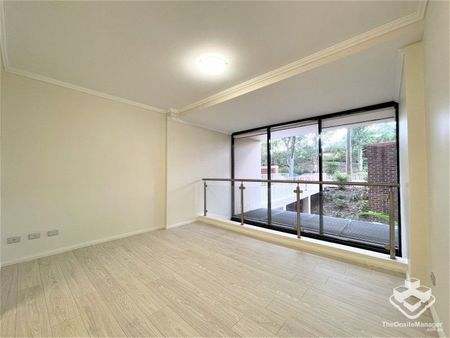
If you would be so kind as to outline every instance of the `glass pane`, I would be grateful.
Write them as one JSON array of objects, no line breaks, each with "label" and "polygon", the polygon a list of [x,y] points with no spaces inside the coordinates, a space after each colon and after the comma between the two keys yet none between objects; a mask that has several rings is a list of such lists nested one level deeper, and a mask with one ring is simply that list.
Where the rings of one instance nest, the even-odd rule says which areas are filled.
[{"label": "glass pane", "polygon": [[296,188],[296,184],[271,183],[271,218],[272,224],[278,227],[285,228],[294,231],[296,230],[296,194],[293,192]]},{"label": "glass pane", "polygon": [[[388,183],[397,184],[397,153],[396,126],[393,109],[374,112],[357,114],[353,117],[342,117],[324,120],[322,133],[323,165],[323,179],[328,181],[341,182],[367,182],[373,184]],[[325,235],[372,245],[383,246],[389,243],[389,209],[387,199],[389,188],[377,187],[346,186],[340,185],[333,186],[328,185],[323,187],[322,201],[323,215],[323,234]],[[395,201],[395,221],[398,222],[398,199],[396,194]],[[398,224],[396,238],[398,244]]]},{"label": "glass pane", "polygon": [[272,179],[285,179],[308,180],[319,180],[319,174],[318,127],[316,122],[306,122],[308,123],[296,124],[271,130],[271,157]]},{"label": "glass pane", "polygon": [[[243,135],[239,135],[234,138],[234,177],[237,179],[241,178],[246,179],[267,179],[267,134],[265,129]],[[267,183],[255,182],[244,182],[244,217],[245,221],[266,223],[268,219],[268,194]],[[240,182],[235,182],[234,187],[234,207],[233,220],[240,220],[241,214],[241,197]]]},{"label": "glass pane", "polygon": [[[232,187],[230,182],[224,182],[208,181],[206,191],[206,200],[207,214],[208,216],[226,219],[229,219],[231,212],[231,191]],[[200,188],[198,189],[203,189],[203,181]],[[202,193],[203,196],[203,190]]]},{"label": "glass pane", "polygon": [[[272,225],[286,229],[290,232],[296,233],[297,229],[297,197],[295,191],[297,187],[297,184],[290,184],[274,183],[272,186]],[[319,226],[319,217],[318,212],[313,212],[318,208],[319,184],[300,184],[300,223],[302,231],[317,233]]]},{"label": "glass pane", "polygon": [[[323,191],[323,234],[328,236],[351,240],[356,242],[383,247],[389,243],[389,203],[387,197],[390,189],[375,187],[343,186],[337,186],[327,185]],[[370,202],[376,198],[380,212],[371,211]],[[395,223],[396,229],[395,241],[398,247],[398,223],[396,219]]]},{"label": "glass pane", "polygon": [[343,182],[347,181],[360,182],[383,183],[397,183],[397,154],[396,131],[396,124],[393,118],[388,119],[362,122],[360,117],[360,122],[347,125],[339,124],[322,130],[323,168],[323,176],[324,180]]},{"label": "glass pane", "polygon": [[[319,181],[319,173],[318,127],[315,121],[289,125],[272,129],[271,140],[272,179],[291,180]],[[294,191],[298,185],[292,184],[273,183],[271,186],[271,204],[272,224],[278,227],[286,228],[296,232],[297,226],[297,198]],[[314,195],[319,193],[319,185],[307,185],[301,184],[299,188],[303,191],[300,196],[301,222],[303,228],[308,231],[314,231],[313,218],[311,212],[312,200],[314,200]]]},{"label": "glass pane", "polygon": [[267,178],[267,169],[266,165],[267,159],[267,134],[265,130],[263,131],[258,131],[254,133],[234,137],[234,174],[236,179],[242,178],[247,179],[263,179]]},{"label": "glass pane", "polygon": [[[267,183],[251,182],[244,182],[244,188],[243,192],[244,200],[243,206],[244,210],[244,221],[248,223],[249,222],[267,223],[268,219],[267,198],[268,198],[267,187]],[[240,221],[242,204],[241,206],[241,196],[240,183],[236,182],[235,189],[235,213],[233,218],[237,221]]]}]

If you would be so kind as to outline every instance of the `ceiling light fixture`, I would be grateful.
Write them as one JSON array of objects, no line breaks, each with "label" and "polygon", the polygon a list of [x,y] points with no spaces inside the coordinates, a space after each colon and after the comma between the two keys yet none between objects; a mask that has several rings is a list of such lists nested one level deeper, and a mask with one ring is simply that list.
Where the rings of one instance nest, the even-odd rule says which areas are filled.
[{"label": "ceiling light fixture", "polygon": [[208,54],[200,57],[197,61],[197,65],[200,70],[204,73],[210,75],[218,75],[222,74],[225,70],[228,63],[225,59],[225,58],[220,55],[216,54]]}]

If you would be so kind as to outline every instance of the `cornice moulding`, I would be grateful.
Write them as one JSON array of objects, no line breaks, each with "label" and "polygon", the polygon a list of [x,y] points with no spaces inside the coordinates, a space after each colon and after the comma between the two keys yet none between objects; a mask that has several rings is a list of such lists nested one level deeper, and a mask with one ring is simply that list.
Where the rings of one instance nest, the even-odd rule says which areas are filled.
[{"label": "cornice moulding", "polygon": [[184,120],[174,116],[168,114],[167,117],[173,121],[192,127],[201,129],[211,131],[230,136],[233,133],[222,130],[221,130],[214,128],[209,127],[196,123]]},{"label": "cornice moulding", "polygon": [[54,85],[67,88],[81,92],[113,101],[133,106],[153,112],[165,114],[167,112],[163,109],[159,108],[116,96],[108,94],[87,88],[69,83],[61,81],[38,74],[9,67],[5,67],[5,71],[13,74],[25,77],[44,82]]},{"label": "cornice moulding", "polygon": [[395,85],[398,91],[397,94],[397,102],[401,103],[401,91],[403,79],[404,63],[404,52],[403,50],[399,50],[398,53],[398,64],[399,66],[397,70],[396,79]]},{"label": "cornice moulding", "polygon": [[4,7],[3,0],[0,0],[0,41],[1,55],[3,62],[3,66],[6,68],[8,64],[8,57],[6,43],[6,35]]}]

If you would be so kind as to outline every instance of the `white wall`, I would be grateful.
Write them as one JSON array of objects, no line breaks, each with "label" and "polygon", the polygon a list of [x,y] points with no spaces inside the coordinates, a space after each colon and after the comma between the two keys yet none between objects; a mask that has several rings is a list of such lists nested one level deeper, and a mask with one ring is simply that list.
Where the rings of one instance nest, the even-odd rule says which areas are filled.
[{"label": "white wall", "polygon": [[[2,91],[3,85],[2,86],[3,80],[3,75],[4,71],[3,67],[3,58],[0,56],[0,267],[1,265],[1,248],[4,244],[3,245],[4,241],[2,234],[2,217],[1,198],[2,192],[1,194],[2,187],[1,178],[2,174],[1,170],[2,164],[1,166],[2,159],[1,150],[2,138],[1,134],[2,134],[1,122],[2,118],[2,99],[3,93],[2,95],[3,89]],[[1,55],[2,51],[0,45],[0,55]]]},{"label": "white wall", "polygon": [[[230,136],[224,134],[195,127],[181,123],[169,118],[167,124],[167,223],[168,227],[192,220],[203,212],[203,188],[201,179],[205,177],[230,177]],[[210,214],[219,214],[230,215],[230,192],[229,185],[210,183],[208,189],[208,209]]]},{"label": "white wall", "polygon": [[428,181],[429,185],[429,197],[430,212],[429,217],[431,228],[431,269],[436,277],[437,284],[433,290],[436,300],[435,308],[440,319],[444,324],[446,335],[450,334],[449,325],[449,301],[450,297],[449,292],[450,265],[449,254],[449,164],[449,61],[449,2],[429,1],[427,10],[424,36],[425,60],[425,77],[428,118],[428,141],[427,145],[429,169]]},{"label": "white wall", "polygon": [[[202,177],[230,177],[230,136],[180,123],[149,111],[8,73],[4,73],[2,82],[3,94],[1,125],[2,176],[1,263],[7,264],[105,239],[130,233],[156,229],[192,220],[203,211]],[[208,208],[213,213],[230,214],[230,188],[210,183]],[[21,236],[21,243],[6,245],[6,237]],[[41,232],[41,239],[27,240],[26,235],[33,232]],[[46,230],[59,229],[59,236],[47,238]]]},{"label": "white wall", "polygon": [[402,257],[409,257],[409,248],[408,231],[410,222],[409,221],[409,206],[410,202],[409,197],[409,162],[408,151],[409,153],[408,142],[407,115],[406,106],[406,91],[404,78],[401,82],[398,118],[399,138],[399,151],[400,183],[400,192],[401,196],[400,200],[401,220],[402,226],[401,230],[402,244]]},{"label": "white wall", "polygon": [[425,284],[429,284],[430,264],[429,242],[430,232],[430,227],[428,205],[428,165],[427,132],[425,127],[427,122],[425,104],[423,43],[419,42],[404,48],[404,76],[407,122],[408,153],[406,157],[408,161],[408,178],[407,187],[408,201],[407,210],[409,250],[409,275],[421,279]]},{"label": "white wall", "polygon": [[[1,125],[2,178],[2,194],[1,263],[7,263],[31,256],[100,239],[132,232],[161,228],[165,223],[165,116],[131,106],[4,72],[2,84],[3,93]],[[21,243],[6,245],[6,237],[22,236]],[[41,239],[26,240],[26,235],[32,232],[41,232]],[[45,231],[58,228],[59,236],[47,238]]]}]

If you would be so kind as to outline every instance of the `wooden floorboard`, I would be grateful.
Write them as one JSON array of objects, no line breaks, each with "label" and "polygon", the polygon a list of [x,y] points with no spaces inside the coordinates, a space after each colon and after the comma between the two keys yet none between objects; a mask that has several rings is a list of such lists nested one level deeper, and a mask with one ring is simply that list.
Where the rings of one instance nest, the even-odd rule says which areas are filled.
[{"label": "wooden floorboard", "polygon": [[16,320],[17,306],[18,284],[18,273],[17,264],[12,266],[8,266],[4,268],[0,271],[0,313],[1,319],[0,334],[2,337],[15,336]]},{"label": "wooden floorboard", "polygon": [[[8,337],[142,337],[146,336],[189,337],[203,337],[336,336],[356,337],[367,336],[401,337],[438,336],[434,333],[418,328],[383,328],[383,322],[409,321],[387,301],[394,287],[404,283],[400,276],[272,244],[200,223],[193,223],[177,228],[146,233],[16,265],[1,268],[1,337]],[[420,320],[430,322],[431,318],[429,311]]]}]

